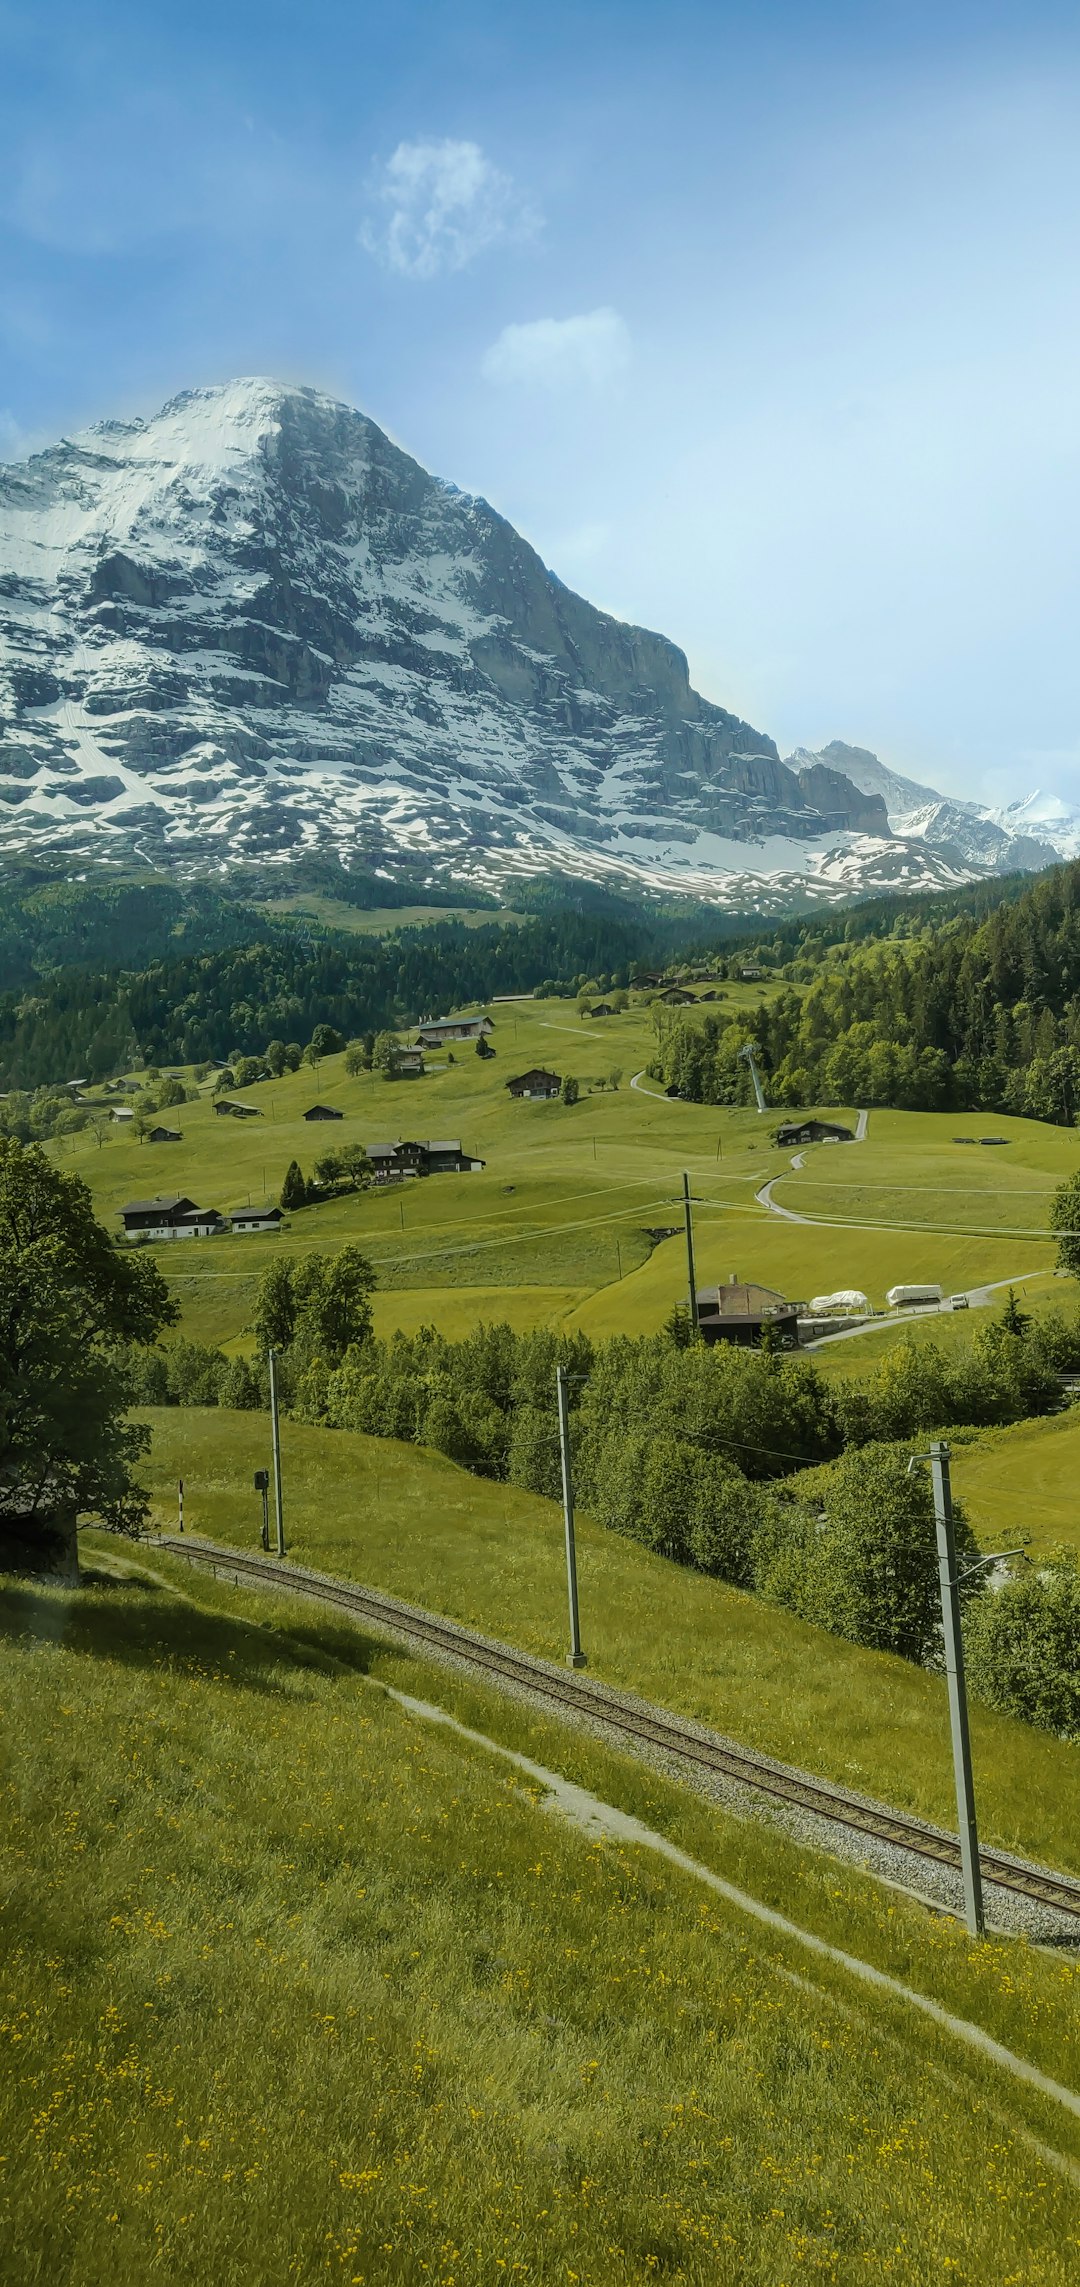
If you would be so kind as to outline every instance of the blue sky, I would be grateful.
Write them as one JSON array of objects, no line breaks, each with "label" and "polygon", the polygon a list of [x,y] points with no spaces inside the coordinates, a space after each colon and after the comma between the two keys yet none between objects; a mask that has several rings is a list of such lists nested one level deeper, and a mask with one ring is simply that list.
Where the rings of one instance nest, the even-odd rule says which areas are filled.
[{"label": "blue sky", "polygon": [[570,583],[616,613],[662,629],[687,649],[698,686],[790,745],[845,737],[958,792],[1007,801],[1043,785],[1080,801],[1080,560],[1080,19],[1073,5],[909,4],[545,2],[366,0],[171,0],[0,0],[0,456],[14,456],[96,416],[150,410],[180,388],[246,371],[313,382],[358,403],[429,466],[493,500]]}]

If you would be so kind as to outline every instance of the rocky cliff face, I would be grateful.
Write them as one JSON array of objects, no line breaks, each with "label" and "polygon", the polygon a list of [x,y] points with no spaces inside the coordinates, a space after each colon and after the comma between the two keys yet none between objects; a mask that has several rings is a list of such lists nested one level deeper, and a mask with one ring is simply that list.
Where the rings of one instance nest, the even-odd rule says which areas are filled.
[{"label": "rocky cliff face", "polygon": [[922,841],[961,868],[985,873],[1041,870],[1072,851],[1053,830],[1030,830],[1020,813],[991,812],[978,805],[949,798],[890,769],[872,752],[835,740],[816,754],[801,748],[787,758],[805,790],[816,784],[822,766],[842,772],[848,782],[885,807],[891,831],[907,841]]},{"label": "rocky cliff face", "polygon": [[186,394],[149,422],[108,423],[0,474],[0,826],[9,848],[46,844],[74,855],[128,849],[204,862],[326,844],[376,862],[404,851],[476,877],[598,856],[612,870],[649,870],[661,856],[708,876],[723,844],[815,844],[841,827],[887,835],[886,815],[831,768],[800,775],[782,764],[772,740],[691,689],[685,656],[664,637],[614,620],[569,591],[488,504],[431,477],[363,416],[314,392],[257,381]]},{"label": "rocky cliff face", "polygon": [[690,890],[746,910],[957,878],[957,856],[890,836],[886,795],[845,772],[841,749],[782,763],[772,739],[692,690],[685,656],[663,636],[617,621],[569,591],[491,507],[432,477],[361,414],[312,391],[246,380],[178,397],[150,422],[106,423],[0,474],[0,849],[48,851],[70,863],[133,857],[201,869],[248,858],[287,864],[297,849],[335,849],[347,863],[498,887],[518,873],[557,870]]}]

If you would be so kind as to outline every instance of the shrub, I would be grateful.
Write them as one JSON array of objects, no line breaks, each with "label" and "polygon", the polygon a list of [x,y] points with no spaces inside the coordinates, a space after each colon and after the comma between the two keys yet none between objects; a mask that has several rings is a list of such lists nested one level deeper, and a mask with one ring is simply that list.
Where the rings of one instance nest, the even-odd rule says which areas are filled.
[{"label": "shrub", "polygon": [[999,1589],[988,1588],[971,1610],[966,1631],[966,1659],[971,1689],[990,1705],[1066,1737],[1080,1739],[1080,1566],[1074,1553],[1062,1550],[1037,1567],[1024,1562]]}]

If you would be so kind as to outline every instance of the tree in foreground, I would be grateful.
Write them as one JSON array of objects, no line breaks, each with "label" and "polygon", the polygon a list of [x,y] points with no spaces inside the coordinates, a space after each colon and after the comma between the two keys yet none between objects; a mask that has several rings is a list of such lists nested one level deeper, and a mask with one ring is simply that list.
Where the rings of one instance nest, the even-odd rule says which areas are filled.
[{"label": "tree in foreground", "polygon": [[134,1531],[146,1512],[146,1499],[132,1477],[132,1466],[148,1443],[148,1431],[126,1421],[129,1391],[120,1344],[149,1344],[178,1314],[163,1277],[147,1256],[121,1254],[94,1215],[89,1193],[81,1179],[57,1170],[40,1150],[3,1137],[0,1141],[0,1564],[17,1568],[76,1570],[78,1516],[91,1513],[110,1529]]},{"label": "tree in foreground", "polygon": [[1080,1738],[1080,1567],[1074,1552],[1061,1549],[1036,1566],[1024,1561],[1001,1586],[983,1595],[974,1607],[967,1628],[967,1660],[971,1689],[991,1705],[1068,1738]]},{"label": "tree in foreground", "polygon": [[1050,1210],[1050,1227],[1059,1234],[1058,1268],[1080,1277],[1080,1174],[1074,1174],[1055,1191]]}]

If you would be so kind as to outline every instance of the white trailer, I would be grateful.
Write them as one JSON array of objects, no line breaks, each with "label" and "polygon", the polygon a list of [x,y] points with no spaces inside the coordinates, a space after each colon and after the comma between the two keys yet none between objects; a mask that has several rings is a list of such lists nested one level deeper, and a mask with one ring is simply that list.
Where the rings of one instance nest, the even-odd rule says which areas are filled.
[{"label": "white trailer", "polygon": [[887,1291],[886,1303],[892,1309],[927,1307],[940,1307],[943,1301],[943,1288],[938,1284],[927,1283],[916,1285],[897,1285]]}]

